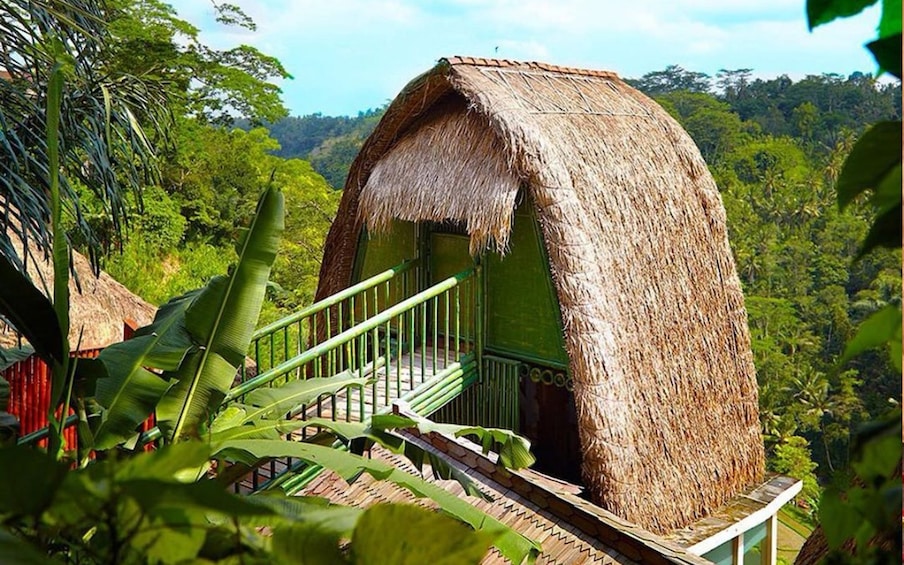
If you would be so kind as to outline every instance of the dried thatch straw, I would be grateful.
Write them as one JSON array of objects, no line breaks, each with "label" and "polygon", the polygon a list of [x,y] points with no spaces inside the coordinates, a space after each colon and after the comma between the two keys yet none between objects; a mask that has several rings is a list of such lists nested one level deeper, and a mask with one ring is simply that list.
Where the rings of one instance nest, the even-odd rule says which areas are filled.
[{"label": "dried thatch straw", "polygon": [[[132,320],[140,327],[152,322],[157,308],[135,295],[103,271],[98,278],[93,273],[87,258],[74,251],[72,260],[79,281],[70,276],[70,326],[69,339],[71,350],[100,348],[122,340],[125,319]],[[50,261],[39,256],[31,255],[26,263],[28,274],[39,289],[49,296],[53,278],[53,269]],[[0,347],[15,346],[18,342],[18,335],[9,327],[0,322]],[[23,244],[11,231],[7,231],[13,246],[22,258]]]},{"label": "dried thatch straw", "polygon": [[[349,285],[362,220],[398,213],[407,219],[435,219],[443,214],[439,197],[448,198],[450,219],[475,218],[480,230],[475,241],[504,241],[506,225],[488,226],[489,218],[507,217],[499,202],[508,196],[508,177],[518,178],[537,211],[560,305],[580,426],[584,481],[596,504],[657,533],[680,527],[709,513],[736,493],[762,478],[764,458],[758,423],[757,392],[742,294],[729,247],[721,198],[693,141],[659,106],[609,73],[560,68],[542,64],[451,58],[410,83],[395,100],[353,164],[337,218],[328,237],[318,293],[321,297]],[[405,185],[389,190],[383,182],[364,199],[378,168],[382,179],[404,180]],[[460,118],[449,117],[449,97],[460,98]],[[475,178],[497,173],[502,162],[512,169],[501,180]],[[459,163],[432,163],[431,155],[455,157]],[[438,193],[427,206],[414,190]],[[421,123],[456,127],[423,133]],[[491,210],[465,210],[463,202],[469,199],[475,207],[489,206]],[[399,170],[416,164],[414,173]],[[452,139],[463,131],[466,139]]]},{"label": "dried thatch straw", "polygon": [[520,182],[504,159],[505,151],[500,138],[488,134],[488,125],[483,115],[468,111],[460,98],[429,114],[429,118],[418,124],[375,165],[360,195],[361,208],[368,230],[372,233],[387,229],[394,219],[413,221],[431,221],[458,220],[466,226],[471,239],[471,252],[475,255],[492,244],[499,253],[505,251],[511,229],[514,206]]}]

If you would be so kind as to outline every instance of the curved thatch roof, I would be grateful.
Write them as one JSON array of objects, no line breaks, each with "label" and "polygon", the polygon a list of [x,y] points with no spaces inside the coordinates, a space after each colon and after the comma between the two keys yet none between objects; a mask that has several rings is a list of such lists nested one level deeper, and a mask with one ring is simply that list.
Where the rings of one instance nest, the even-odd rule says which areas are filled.
[{"label": "curved thatch roof", "polygon": [[611,73],[554,67],[535,63],[450,58],[410,83],[392,104],[352,165],[338,215],[327,240],[318,297],[349,285],[358,237],[365,221],[378,227],[389,217],[430,220],[454,218],[468,223],[473,247],[505,242],[514,202],[511,178],[516,180],[536,207],[560,305],[581,430],[585,484],[598,505],[656,532],[687,525],[762,476],[764,459],[758,424],[757,391],[741,290],[728,243],[720,195],[694,142],[664,110]]},{"label": "curved thatch roof", "polygon": [[[78,277],[78,282],[70,275],[70,329],[69,336],[70,346],[73,351],[100,348],[123,340],[124,320],[132,320],[140,327],[152,322],[157,309],[132,293],[124,286],[103,271],[98,278],[94,275],[87,258],[74,251],[72,261]],[[47,294],[53,280],[52,264],[44,258],[31,256],[26,263],[28,273],[36,286]],[[17,337],[11,328],[0,323],[0,346],[10,346],[16,343]],[[6,233],[22,258],[22,245],[20,240],[11,232]]]}]

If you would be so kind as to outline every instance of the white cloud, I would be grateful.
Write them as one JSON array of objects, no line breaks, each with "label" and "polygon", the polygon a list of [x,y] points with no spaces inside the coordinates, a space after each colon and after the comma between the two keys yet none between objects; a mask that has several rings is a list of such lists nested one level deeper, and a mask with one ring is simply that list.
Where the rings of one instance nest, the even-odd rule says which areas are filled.
[{"label": "white cloud", "polygon": [[804,15],[804,0],[630,0],[234,0],[258,23],[258,32],[231,31],[214,24],[209,0],[183,0],[178,7],[182,16],[203,29],[202,40],[221,48],[247,42],[279,58],[296,79],[284,85],[287,101],[295,112],[351,113],[380,104],[394,96],[406,81],[430,67],[440,56],[461,55],[542,60],[561,65],[611,69],[625,76],[638,76],[673,63],[712,74],[721,68],[751,67],[765,74],[870,71],[874,68],[868,54],[860,46],[874,34],[877,11],[808,32]]}]

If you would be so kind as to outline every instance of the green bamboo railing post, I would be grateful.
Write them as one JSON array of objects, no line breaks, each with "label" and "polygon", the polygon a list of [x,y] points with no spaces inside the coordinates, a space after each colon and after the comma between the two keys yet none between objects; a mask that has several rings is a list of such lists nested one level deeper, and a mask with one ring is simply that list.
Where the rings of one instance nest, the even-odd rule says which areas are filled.
[{"label": "green bamboo railing post", "polygon": [[[343,306],[344,302],[339,302],[337,306],[337,314],[336,318],[337,330],[338,334],[341,334],[344,330],[344,325]],[[340,371],[344,370],[343,363],[342,364],[343,358],[340,356],[338,365],[336,369]]]},{"label": "green bamboo railing post", "polygon": [[421,312],[420,319],[420,376],[421,382],[424,382],[426,369],[427,332],[427,307],[425,302],[420,305]]},{"label": "green bamboo railing post", "polygon": [[437,359],[438,329],[439,324],[438,321],[438,297],[431,298],[432,312],[432,318],[431,323],[433,332],[432,333],[432,342],[431,346],[432,354],[432,374],[436,374],[437,366]]},{"label": "green bamboo railing post", "polygon": [[450,337],[449,333],[450,325],[449,321],[450,313],[450,293],[447,291],[444,295],[445,297],[444,302],[444,351],[443,364],[448,366],[449,360]]},{"label": "green bamboo railing post", "polygon": [[414,384],[414,358],[416,337],[415,320],[415,309],[405,314],[408,316],[409,336],[408,357],[409,365],[409,379],[413,388]]},{"label": "green bamboo railing post", "polygon": [[254,358],[256,366],[259,372],[263,369],[261,369],[260,346],[260,339],[254,339],[254,346],[255,354]]},{"label": "green bamboo railing post", "polygon": [[[351,345],[354,341],[353,339],[346,344],[345,352],[346,358],[346,364],[349,375],[354,376],[355,366],[353,348]],[[346,419],[349,419],[352,412],[352,389],[348,387],[345,391],[346,408],[345,409]]]},{"label": "green bamboo railing post", "polygon": [[482,362],[483,358],[483,347],[484,307],[484,283],[483,268],[478,257],[476,269],[476,287],[477,293],[476,304],[475,331],[476,335],[475,340],[478,375],[482,382],[483,366]]},{"label": "green bamboo railing post", "polygon": [[[384,326],[384,355],[387,360],[384,370],[385,374],[384,379],[385,386],[384,397],[384,401],[386,405],[390,404],[390,392],[391,362],[389,362],[391,354],[390,335],[390,331],[391,325],[390,320],[387,320]],[[384,309],[389,307],[390,303],[390,291],[389,282],[387,281],[384,287]]]},{"label": "green bamboo railing post", "polygon": [[318,345],[318,337],[317,326],[318,314],[314,314],[310,319],[311,332],[310,343],[314,346]]},{"label": "green bamboo railing post", "polygon": [[399,315],[396,319],[396,325],[398,329],[396,349],[396,395],[401,395],[402,382],[401,377],[403,338],[402,332],[403,322],[403,316]]},{"label": "green bamboo railing post", "polygon": [[331,308],[327,308],[323,311],[325,319],[324,322],[324,327],[325,335],[326,339],[333,337],[333,329],[331,317]]},{"label": "green bamboo railing post", "polygon": [[[329,375],[331,377],[337,374],[341,370],[339,366],[339,361],[341,361],[341,353],[343,349],[340,345],[340,347],[331,351],[328,355],[330,362],[331,369]],[[336,419],[337,403],[335,394],[330,394],[331,419],[335,421]]]},{"label": "green bamboo railing post", "polygon": [[302,346],[303,338],[303,330],[302,323],[300,320],[294,324],[295,332],[297,336],[297,340],[295,346],[295,354],[298,355],[302,353],[303,349],[303,344]]},{"label": "green bamboo railing post", "polygon": [[[362,335],[357,338],[358,346],[357,348],[358,352],[358,369],[359,378],[364,376],[364,360],[366,353],[366,337]],[[359,421],[363,422],[365,418],[365,390],[363,385],[359,391]]]},{"label": "green bamboo railing post", "polygon": [[[283,362],[289,359],[289,329],[288,331],[289,326],[286,326],[283,331],[283,338],[284,342],[283,347]],[[285,383],[289,383],[289,375],[287,372],[285,379]]]},{"label": "green bamboo railing post", "polygon": [[376,286],[371,289],[372,294],[373,312],[375,317],[380,312],[379,299],[379,291]]},{"label": "green bamboo railing post", "polygon": [[376,412],[378,404],[378,377],[375,369],[376,361],[379,356],[379,346],[380,342],[379,337],[378,328],[374,327],[370,332],[371,365],[370,374],[372,379],[371,388],[371,398],[372,402],[371,409],[371,414]]},{"label": "green bamboo railing post", "polygon": [[275,345],[274,336],[276,334],[270,334],[269,339],[269,354],[270,364],[268,368],[271,368],[275,366],[275,348],[274,343]]},{"label": "green bamboo railing post", "polygon": [[455,287],[454,291],[455,299],[455,354],[454,359],[458,360],[461,354],[461,310],[460,287]]},{"label": "green bamboo railing post", "polygon": [[[349,296],[349,316],[350,320],[349,324],[349,328],[355,327],[356,323],[356,302],[355,304],[356,295]],[[355,361],[357,358],[357,350],[358,340],[354,339],[349,341],[349,345],[351,352],[350,368],[355,366]],[[351,408],[349,408],[349,415],[351,412]],[[358,370],[360,369],[360,365],[358,365]]]}]

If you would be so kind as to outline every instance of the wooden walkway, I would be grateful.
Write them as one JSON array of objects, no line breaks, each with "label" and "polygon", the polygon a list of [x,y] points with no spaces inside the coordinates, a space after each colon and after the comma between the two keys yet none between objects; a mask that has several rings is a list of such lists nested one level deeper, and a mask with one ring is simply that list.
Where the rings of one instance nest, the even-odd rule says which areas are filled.
[{"label": "wooden walkway", "polygon": [[[383,362],[378,364],[375,373],[372,368],[365,375],[376,381],[362,388],[346,388],[334,397],[324,396],[319,405],[312,405],[297,415],[296,420],[319,418],[356,422],[369,419],[374,413],[391,407],[392,403],[444,370],[452,361],[452,355],[445,356],[441,348],[434,359],[434,348],[428,345],[425,356],[419,349],[412,354],[407,353],[391,361],[388,366]],[[297,460],[278,459],[266,463],[244,478],[238,485],[238,492],[247,494],[253,492],[265,482],[286,472]],[[317,429],[293,432],[287,436],[287,440],[301,441],[314,435]]]},{"label": "wooden walkway", "polygon": [[327,396],[323,397],[319,407],[315,405],[308,407],[303,416],[299,414],[298,419],[326,418],[341,421],[359,422],[369,418],[376,412],[391,406],[393,402],[445,369],[448,360],[441,353],[434,358],[433,348],[428,347],[424,355],[418,349],[412,354],[405,354],[386,365],[385,360],[379,363],[376,372],[370,369],[365,372],[365,377],[376,381],[362,388],[352,387],[345,389],[333,397]]}]

